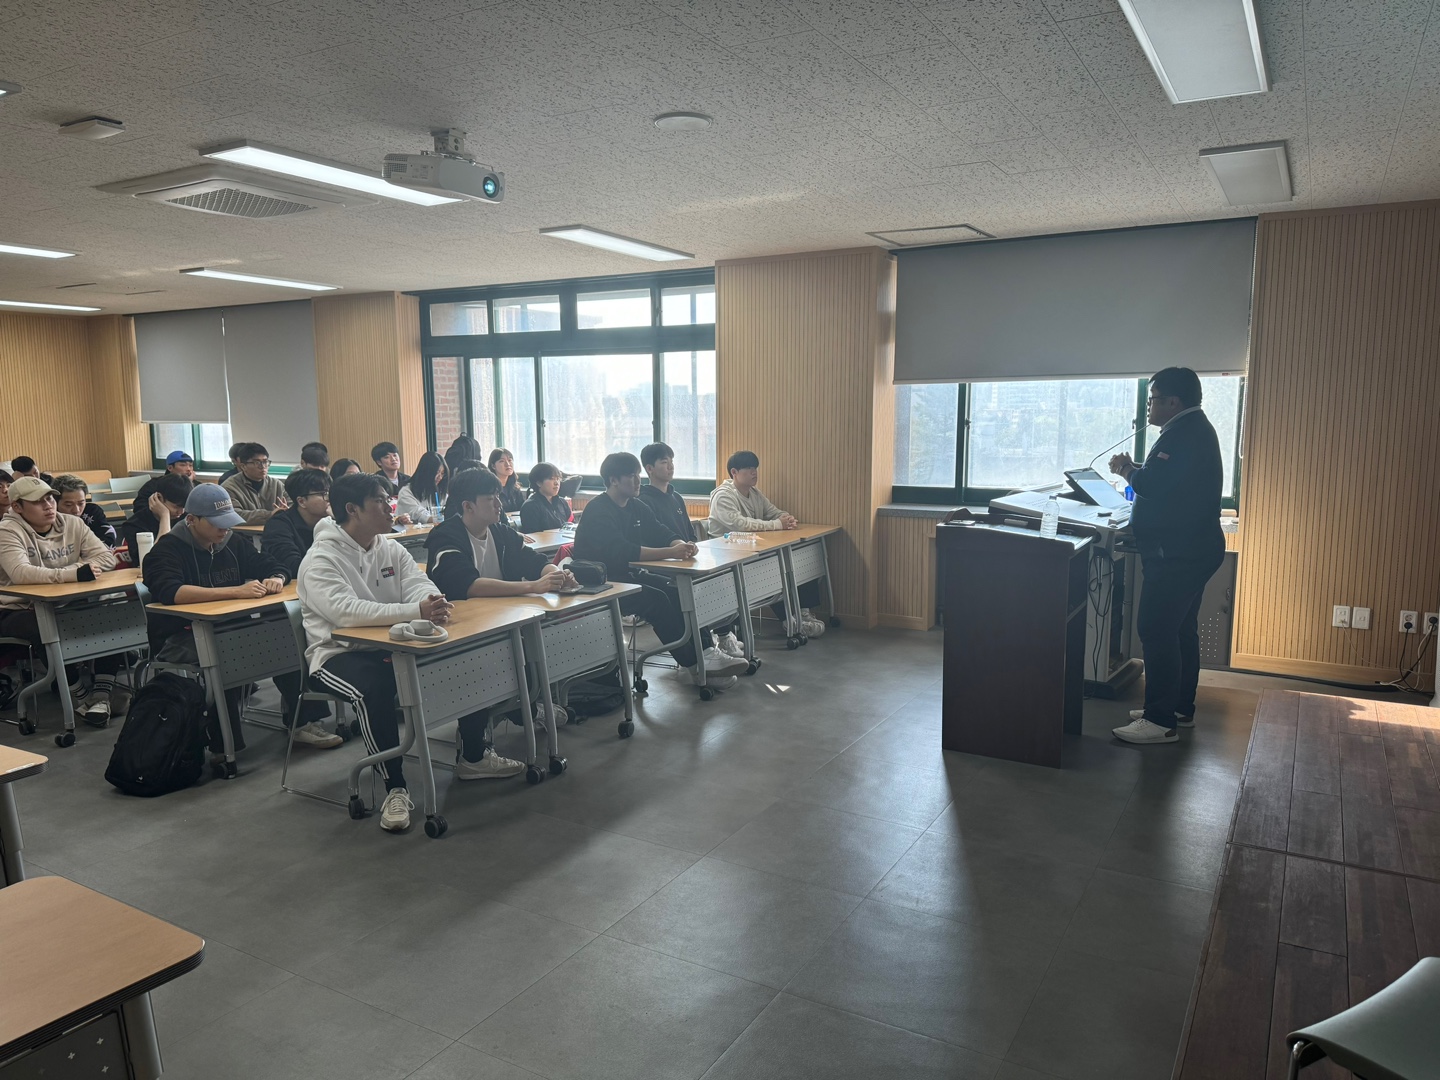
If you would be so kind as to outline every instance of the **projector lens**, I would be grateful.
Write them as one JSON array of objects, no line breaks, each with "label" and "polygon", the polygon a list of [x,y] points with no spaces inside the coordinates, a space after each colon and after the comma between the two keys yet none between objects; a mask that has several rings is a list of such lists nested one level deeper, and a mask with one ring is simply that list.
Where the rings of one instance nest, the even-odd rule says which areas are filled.
[{"label": "projector lens", "polygon": [[492,176],[486,176],[482,183],[482,189],[485,195],[492,198],[498,193],[498,181],[496,177]]}]

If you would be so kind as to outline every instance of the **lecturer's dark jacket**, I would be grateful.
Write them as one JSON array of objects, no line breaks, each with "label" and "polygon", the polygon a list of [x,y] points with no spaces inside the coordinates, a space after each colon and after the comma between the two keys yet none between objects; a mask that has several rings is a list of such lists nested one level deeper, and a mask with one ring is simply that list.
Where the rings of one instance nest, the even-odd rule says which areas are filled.
[{"label": "lecturer's dark jacket", "polygon": [[1128,483],[1136,494],[1130,524],[1142,557],[1150,561],[1157,558],[1217,562],[1223,557],[1224,539],[1220,524],[1223,477],[1223,463],[1217,435],[1206,415],[1197,408],[1173,419],[1162,431],[1145,458],[1144,465],[1131,473]]},{"label": "lecturer's dark jacket", "polygon": [[[426,573],[448,600],[454,602],[467,598],[469,588],[481,575],[476,565],[471,539],[462,517],[456,514],[434,528],[426,539],[427,562]],[[494,545],[503,579],[507,581],[526,581],[539,579],[549,561],[545,555],[526,546],[522,535],[502,521],[490,526],[490,543]]]}]

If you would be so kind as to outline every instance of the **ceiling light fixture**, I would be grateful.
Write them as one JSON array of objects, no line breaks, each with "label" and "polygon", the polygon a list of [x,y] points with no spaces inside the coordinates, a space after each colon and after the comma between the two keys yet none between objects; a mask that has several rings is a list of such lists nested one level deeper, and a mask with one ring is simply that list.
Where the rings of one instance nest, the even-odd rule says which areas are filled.
[{"label": "ceiling light fixture", "polygon": [[57,304],[51,303],[4,300],[0,300],[0,307],[8,307],[30,309],[78,312],[96,312],[102,309],[98,307]]},{"label": "ceiling light fixture", "polygon": [[0,97],[18,94],[22,89],[20,85],[4,81],[0,81]]},{"label": "ceiling light fixture", "polygon": [[307,291],[318,292],[338,290],[339,286],[253,275],[209,268],[182,269],[179,273],[194,276],[296,289]]},{"label": "ceiling light fixture", "polygon": [[0,253],[54,259],[59,259],[75,257],[77,253],[66,251],[48,249],[4,243],[0,243]]},{"label": "ceiling light fixture", "polygon": [[663,247],[642,241],[582,225],[567,226],[540,229],[542,235],[565,239],[621,254],[629,255],[654,261],[679,261],[695,259],[693,254]]},{"label": "ceiling light fixture", "polygon": [[1176,104],[1266,92],[1269,86],[1253,0],[1186,0],[1185,4],[1168,0],[1118,0],[1125,15],[1170,101]]},{"label": "ceiling light fixture", "polygon": [[1209,166],[1228,204],[1232,206],[1255,206],[1291,201],[1293,194],[1284,141],[1257,144],[1200,150],[1199,156]]},{"label": "ceiling light fixture", "polygon": [[261,143],[243,140],[200,151],[203,157],[230,162],[284,175],[293,176],[340,188],[354,190],[424,206],[433,206],[461,201],[387,183],[380,175],[347,165]]},{"label": "ceiling light fixture", "polygon": [[712,118],[708,115],[696,112],[682,111],[677,111],[658,115],[652,121],[656,128],[667,131],[693,131],[706,129],[712,124]]}]

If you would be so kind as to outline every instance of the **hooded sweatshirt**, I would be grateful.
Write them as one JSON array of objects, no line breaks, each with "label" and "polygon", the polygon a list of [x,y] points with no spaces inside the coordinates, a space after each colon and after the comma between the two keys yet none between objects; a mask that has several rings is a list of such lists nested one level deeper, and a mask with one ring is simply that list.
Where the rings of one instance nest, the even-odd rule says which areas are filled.
[{"label": "hooded sweatshirt", "polygon": [[728,532],[752,532],[781,530],[782,526],[779,519],[784,512],[770,502],[758,488],[752,488],[748,494],[742,495],[731,479],[727,479],[711,493],[708,530],[711,537],[719,537]]},{"label": "hooded sweatshirt", "polygon": [[324,518],[314,528],[314,542],[300,566],[297,588],[303,611],[310,673],[318,671],[328,659],[354,646],[334,639],[335,630],[363,626],[384,626],[421,618],[420,603],[438,591],[399,542],[385,535],[377,537],[366,551],[333,518]]},{"label": "hooded sweatshirt", "polygon": [[[188,521],[182,521],[157,540],[143,563],[142,579],[157,603],[174,604],[181,586],[189,585],[210,588],[231,588],[249,581],[277,577],[288,582],[290,577],[272,555],[258,550],[246,538],[237,538],[233,532],[212,550],[205,550],[191,531]],[[187,621],[176,616],[152,615],[150,619],[151,637],[158,640],[184,629]]]},{"label": "hooded sweatshirt", "polygon": [[[81,564],[88,564],[99,573],[115,568],[116,557],[94,534],[81,517],[59,514],[48,534],[40,534],[12,508],[0,521],[0,584],[52,584],[78,581]],[[23,609],[33,605],[21,597],[0,596],[0,608]]]}]

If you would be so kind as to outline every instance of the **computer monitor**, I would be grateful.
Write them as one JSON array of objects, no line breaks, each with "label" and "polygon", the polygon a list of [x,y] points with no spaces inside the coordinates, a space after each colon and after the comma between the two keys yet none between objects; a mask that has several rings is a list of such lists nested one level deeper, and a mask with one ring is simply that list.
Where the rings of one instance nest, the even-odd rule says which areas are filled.
[{"label": "computer monitor", "polygon": [[1129,503],[1122,494],[1118,491],[1095,470],[1088,468],[1066,471],[1065,475],[1072,488],[1078,493],[1085,502],[1108,509],[1119,509],[1128,507]]}]

